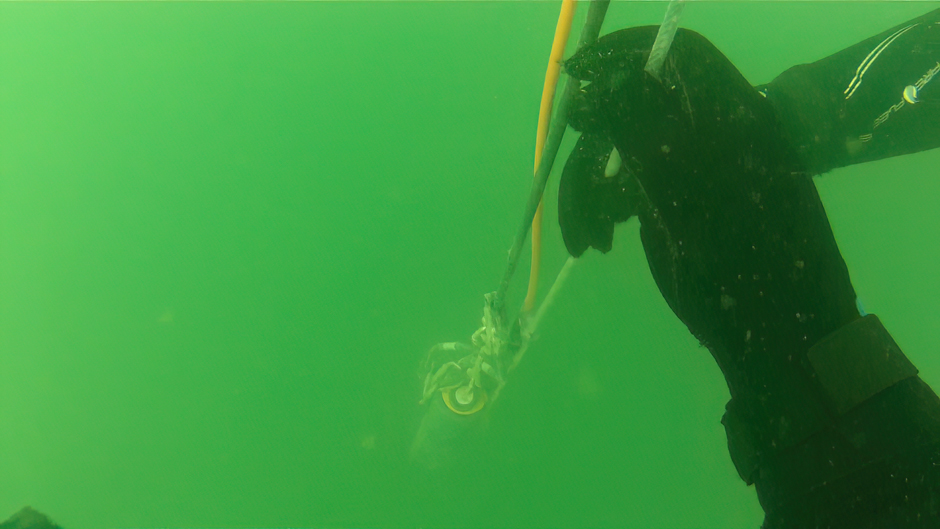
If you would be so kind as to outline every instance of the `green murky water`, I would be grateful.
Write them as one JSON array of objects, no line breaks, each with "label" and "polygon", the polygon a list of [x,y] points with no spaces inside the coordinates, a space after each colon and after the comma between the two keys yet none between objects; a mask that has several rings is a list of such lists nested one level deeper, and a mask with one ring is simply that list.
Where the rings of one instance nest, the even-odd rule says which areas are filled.
[{"label": "green murky water", "polygon": [[[754,528],[763,517],[755,495],[734,473],[719,420],[728,396],[719,368],[671,313],[651,280],[633,220],[618,229],[613,253],[585,257],[494,411],[484,446],[461,459],[451,475],[430,477],[411,467],[406,454],[421,415],[418,361],[432,343],[467,339],[478,324],[483,293],[495,289],[527,194],[540,89],[558,6],[555,2],[304,3],[4,3],[0,13],[0,519],[29,503],[69,528],[170,526]],[[878,314],[929,384],[940,385],[937,241],[940,150],[835,171],[816,180],[857,290],[867,310]],[[699,3],[687,6],[681,23],[711,38],[754,85],[768,81],[792,64],[814,61],[936,7],[938,3]],[[618,2],[612,5],[604,31],[661,21],[664,4]],[[549,189],[545,265],[550,275],[565,260]]]}]

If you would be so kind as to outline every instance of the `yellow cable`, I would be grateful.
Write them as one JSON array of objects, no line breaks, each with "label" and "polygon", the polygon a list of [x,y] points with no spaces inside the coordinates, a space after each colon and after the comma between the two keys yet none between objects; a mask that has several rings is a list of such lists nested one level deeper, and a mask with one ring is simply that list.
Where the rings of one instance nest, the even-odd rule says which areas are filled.
[{"label": "yellow cable", "polygon": [[[569,36],[576,5],[576,0],[563,0],[546,73],[539,114],[535,154],[535,169],[537,173],[544,144],[547,136],[550,123],[554,97],[564,52]],[[534,306],[538,287],[541,250],[541,234],[542,204],[540,203],[533,220],[532,227],[532,254],[530,274],[528,289],[523,308],[524,313],[530,311]]]}]

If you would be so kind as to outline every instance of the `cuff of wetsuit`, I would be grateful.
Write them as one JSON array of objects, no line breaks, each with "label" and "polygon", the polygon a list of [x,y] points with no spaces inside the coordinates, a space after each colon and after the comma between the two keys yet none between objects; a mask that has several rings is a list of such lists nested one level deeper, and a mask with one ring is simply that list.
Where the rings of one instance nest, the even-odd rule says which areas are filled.
[{"label": "cuff of wetsuit", "polygon": [[[808,351],[809,363],[812,369],[810,375],[820,387],[825,407],[829,409],[832,417],[839,417],[880,392],[906,379],[917,375],[918,371],[903,353],[878,318],[870,314],[846,325],[822,339]],[[822,425],[805,429],[806,433],[800,440],[791,440],[788,446],[763,446],[756,439],[748,422],[737,409],[737,403],[733,398],[727,405],[722,421],[726,431],[731,458],[741,478],[749,485],[753,483],[755,473],[764,458],[771,456],[770,452],[778,452],[801,443],[819,430]]]},{"label": "cuff of wetsuit", "polygon": [[918,371],[900,349],[878,318],[872,313],[850,323],[822,339],[808,350],[808,360],[813,369],[815,377],[829,401],[829,406],[838,417],[880,392],[907,378],[918,375]]}]

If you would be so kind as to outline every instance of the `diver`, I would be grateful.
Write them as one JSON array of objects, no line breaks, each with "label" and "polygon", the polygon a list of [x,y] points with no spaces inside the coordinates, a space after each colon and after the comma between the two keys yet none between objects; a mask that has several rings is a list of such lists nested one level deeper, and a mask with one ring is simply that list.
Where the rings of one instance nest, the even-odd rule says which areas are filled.
[{"label": "diver", "polygon": [[940,13],[938,9],[814,63],[792,67],[765,86],[753,87],[711,43],[694,31],[678,30],[659,79],[643,71],[657,27],[630,28],[609,34],[576,53],[563,68],[582,84],[567,118],[581,135],[564,168],[559,191],[559,220],[568,253],[577,257],[591,247],[606,253],[611,248],[614,225],[637,215],[650,271],[670,308],[711,353],[725,377],[731,396],[723,417],[731,458],[742,480],[754,485],[765,514],[764,529],[940,527],[940,401],[874,314],[862,312],[812,177],[839,167],[940,147]]}]

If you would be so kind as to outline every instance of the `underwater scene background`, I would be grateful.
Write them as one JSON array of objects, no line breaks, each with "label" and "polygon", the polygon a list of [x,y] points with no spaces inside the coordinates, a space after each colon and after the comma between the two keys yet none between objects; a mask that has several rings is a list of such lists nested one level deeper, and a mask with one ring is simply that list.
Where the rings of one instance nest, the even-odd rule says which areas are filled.
[{"label": "underwater scene background", "polygon": [[[763,518],[755,494],[733,470],[720,418],[729,394],[716,364],[666,306],[650,276],[634,219],[618,228],[612,253],[584,256],[491,414],[486,433],[444,472],[428,473],[409,462],[408,450],[422,415],[419,363],[431,344],[468,339],[479,323],[484,293],[496,289],[530,184],[538,102],[559,3],[557,2],[2,3],[0,13],[0,519],[30,504],[66,527],[542,527],[755,528]],[[940,150],[836,170],[815,179],[860,299],[886,326],[929,384],[940,385],[937,349],[940,243],[937,237]],[[938,2],[693,2],[680,22],[710,38],[753,84],[765,83],[790,66],[819,59],[939,6]],[[664,2],[614,2],[602,32],[662,21]],[[557,228],[555,175],[547,192],[543,291],[566,258]],[[520,304],[527,263],[522,264],[511,296]]]}]

